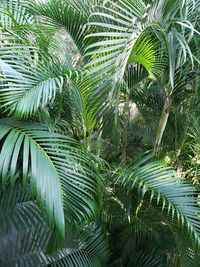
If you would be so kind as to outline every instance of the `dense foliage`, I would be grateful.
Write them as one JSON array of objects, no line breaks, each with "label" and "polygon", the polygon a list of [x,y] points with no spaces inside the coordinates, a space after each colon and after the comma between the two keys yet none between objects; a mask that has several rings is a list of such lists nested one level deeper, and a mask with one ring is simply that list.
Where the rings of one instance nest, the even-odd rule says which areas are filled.
[{"label": "dense foliage", "polygon": [[0,0],[0,267],[30,267],[43,266],[96,267],[100,266],[121,267],[199,267],[200,257],[200,208],[199,203],[200,175],[200,67],[200,0],[50,0],[44,1]]}]

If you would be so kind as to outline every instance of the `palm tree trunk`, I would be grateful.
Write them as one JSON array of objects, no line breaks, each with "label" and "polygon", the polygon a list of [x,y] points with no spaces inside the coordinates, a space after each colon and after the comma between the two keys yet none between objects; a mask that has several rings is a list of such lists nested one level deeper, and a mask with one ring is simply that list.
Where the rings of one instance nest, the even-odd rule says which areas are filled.
[{"label": "palm tree trunk", "polygon": [[126,101],[124,107],[124,129],[122,139],[122,155],[121,157],[122,161],[126,161],[127,155],[128,138],[128,132],[130,116],[129,100],[129,96],[127,94],[126,96]]},{"label": "palm tree trunk", "polygon": [[100,123],[100,131],[98,135],[96,144],[97,146],[97,151],[96,152],[97,156],[100,156],[101,152],[102,141],[101,140],[103,132],[102,129],[103,119],[101,116]]},{"label": "palm tree trunk", "polygon": [[162,113],[159,124],[157,132],[156,140],[155,144],[154,151],[157,151],[158,147],[159,148],[163,135],[165,129],[167,124],[168,119],[172,106],[172,100],[171,96],[167,96],[165,100],[165,101]]}]

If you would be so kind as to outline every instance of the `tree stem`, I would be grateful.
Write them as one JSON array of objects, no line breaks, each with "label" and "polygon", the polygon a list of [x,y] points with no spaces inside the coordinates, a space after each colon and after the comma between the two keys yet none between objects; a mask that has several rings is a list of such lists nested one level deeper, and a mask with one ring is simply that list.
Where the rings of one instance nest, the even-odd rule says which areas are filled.
[{"label": "tree stem", "polygon": [[164,133],[164,131],[166,127],[168,119],[172,106],[172,100],[171,96],[167,96],[165,99],[165,101],[162,113],[159,124],[157,132],[156,140],[155,144],[154,151],[157,151],[161,143],[162,138]]},{"label": "tree stem", "polygon": [[122,155],[121,157],[122,161],[126,161],[127,155],[128,136],[129,121],[130,117],[129,99],[129,98],[128,94],[126,94],[126,99],[124,107],[124,126],[122,145]]}]

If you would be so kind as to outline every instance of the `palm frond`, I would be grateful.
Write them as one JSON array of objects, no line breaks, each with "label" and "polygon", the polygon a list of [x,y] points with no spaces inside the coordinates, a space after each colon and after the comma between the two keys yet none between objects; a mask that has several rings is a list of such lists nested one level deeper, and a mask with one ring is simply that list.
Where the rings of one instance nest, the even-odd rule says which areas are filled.
[{"label": "palm frond", "polygon": [[88,33],[88,29],[85,28],[85,24],[87,23],[88,15],[83,12],[84,11],[80,9],[76,6],[78,5],[74,6],[70,1],[58,0],[51,0],[46,3],[38,2],[38,3],[30,1],[30,11],[34,14],[44,19],[45,23],[49,23],[54,25],[58,27],[59,28],[64,28],[71,37],[81,54],[83,54],[84,48],[84,39],[87,33]]},{"label": "palm frond", "polygon": [[[151,75],[155,75],[162,70],[161,64],[164,64],[164,60],[159,66],[157,58],[159,51],[157,45],[158,41],[156,35],[154,37],[154,31],[157,29],[151,25],[148,27],[143,27],[137,16],[141,16],[142,17],[145,12],[145,6],[140,0],[137,5],[132,2],[127,5],[127,1],[123,1],[119,4],[107,0],[107,5],[96,7],[97,11],[92,13],[89,24],[97,28],[96,32],[87,36],[87,38],[92,38],[96,37],[100,40],[88,46],[89,52],[85,55],[95,55],[95,57],[87,66],[93,66],[92,72],[101,73],[101,74],[110,73],[115,76],[114,80],[118,80],[123,79],[124,73],[129,62],[130,63],[139,63],[143,65]],[[142,13],[140,9],[143,5]],[[122,13],[119,12],[123,9]],[[142,49],[145,47],[146,50]],[[162,55],[160,59],[161,62]],[[155,53],[158,53],[156,56]]]},{"label": "palm frond", "polygon": [[[2,82],[0,86],[0,101],[4,108],[17,117],[21,118],[25,117],[26,118],[35,113],[39,108],[44,107],[55,99],[56,94],[61,92],[63,89],[65,75],[65,71],[59,61],[51,58],[50,56],[38,54],[38,49],[36,48],[28,47],[20,45],[15,42],[11,42],[8,44],[2,44],[0,51],[1,58],[0,61],[0,65]],[[37,56],[40,57],[40,62],[38,62]],[[11,53],[13,57],[10,57]]]},{"label": "palm frond", "polygon": [[23,183],[29,187],[32,193],[36,198],[39,205],[50,223],[55,224],[58,231],[63,239],[65,234],[65,224],[69,224],[73,222],[83,221],[92,216],[93,216],[96,204],[95,197],[99,182],[95,172],[87,167],[87,162],[91,164],[91,160],[81,152],[80,148],[74,148],[78,145],[73,140],[61,135],[49,132],[45,126],[40,124],[20,122],[12,119],[2,119],[0,122],[1,126],[0,137],[2,141],[2,147],[0,155],[1,161],[0,171],[1,175],[1,183],[4,191],[8,182],[14,185],[18,179],[16,175],[20,166],[20,172],[23,177]]},{"label": "palm frond", "polygon": [[33,17],[28,11],[19,1],[11,0],[2,0],[0,4],[0,28],[4,30],[10,31],[11,30],[16,30],[24,29],[27,27],[28,27],[34,23],[35,21]]},{"label": "palm frond", "polygon": [[176,175],[174,171],[158,162],[148,162],[148,157],[143,159],[134,165],[126,168],[119,169],[119,174],[116,170],[116,183],[126,186],[131,189],[132,188],[137,188],[144,195],[148,192],[150,195],[150,201],[155,200],[161,208],[163,212],[171,213],[171,220],[177,223],[186,227],[187,229],[188,239],[191,235],[195,240],[198,245],[200,241],[199,236],[199,224],[197,218],[199,213],[198,200],[195,196],[196,190],[189,184],[181,180],[181,178]]},{"label": "palm frond", "polygon": [[72,228],[68,233],[62,249],[57,251],[51,255],[46,254],[46,249],[51,236],[51,230],[45,223],[36,207],[32,203],[32,209],[36,208],[35,213],[31,213],[31,217],[29,218],[30,210],[30,206],[26,207],[26,203],[24,203],[18,207],[18,214],[15,208],[9,218],[4,218],[4,220],[10,222],[10,221],[14,222],[14,218],[19,214],[23,215],[23,219],[28,223],[28,226],[24,228],[21,220],[17,221],[20,226],[16,228],[11,228],[4,230],[1,229],[0,234],[0,245],[2,254],[0,255],[1,263],[5,266],[13,266],[17,265],[22,266],[64,266],[101,266],[106,263],[108,255],[108,246],[106,237],[101,228],[96,227],[98,226],[90,227],[88,226],[86,230],[80,231]]},{"label": "palm frond", "polygon": [[[108,248],[107,241],[104,234],[103,234],[102,230],[97,228],[87,233],[87,230],[85,233],[84,231],[78,235],[79,241],[77,242],[78,248],[76,249],[71,249],[71,251],[68,249],[64,249],[59,253],[57,254],[61,257],[60,258],[55,264],[52,264],[52,266],[56,266],[61,267],[59,266],[74,267],[78,266],[83,267],[100,267],[105,265],[107,260],[108,254],[109,249]],[[74,240],[74,233],[71,238]],[[65,241],[68,242],[68,240]]]}]

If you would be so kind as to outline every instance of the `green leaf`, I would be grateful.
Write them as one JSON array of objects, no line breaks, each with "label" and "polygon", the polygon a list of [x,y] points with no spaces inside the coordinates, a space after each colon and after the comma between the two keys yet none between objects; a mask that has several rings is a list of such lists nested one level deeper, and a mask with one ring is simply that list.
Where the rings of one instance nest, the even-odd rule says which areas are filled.
[{"label": "green leaf", "polygon": [[77,7],[79,6],[73,4],[73,1],[55,0],[51,0],[44,3],[38,1],[38,2],[29,1],[30,9],[31,13],[41,18],[42,17],[46,24],[54,25],[60,28],[64,28],[71,37],[81,54],[83,53],[84,49],[84,43],[83,41],[87,33],[89,33],[89,29],[84,28],[87,22],[89,9],[85,9],[87,10],[86,15],[82,10]]},{"label": "green leaf", "polygon": [[[2,59],[0,61],[1,77],[3,80],[0,86],[0,101],[4,107],[17,117],[20,118],[26,118],[36,113],[37,109],[44,107],[49,103],[53,102],[57,94],[62,92],[63,88],[65,73],[64,69],[62,69],[62,65],[56,60],[46,55],[41,58],[39,63],[36,63],[36,58],[31,58],[31,53],[34,52],[37,56],[37,49],[32,49],[29,47],[21,46],[17,44],[10,44],[10,46],[4,46],[0,48],[0,55],[2,55]],[[5,54],[5,51],[12,55],[12,60],[10,56]],[[23,54],[22,55],[18,53],[19,51]],[[1,48],[4,52],[1,53]]]},{"label": "green leaf", "polygon": [[[37,123],[20,122],[12,119],[0,119],[0,140],[2,140],[2,146],[0,154],[0,164],[1,184],[5,191],[8,182],[14,187],[17,178],[18,169],[23,177],[24,185],[29,186],[33,196],[35,196],[38,204],[51,224],[55,224],[57,230],[62,239],[65,237],[65,224],[69,225],[71,223],[82,222],[93,216],[96,204],[95,197],[99,181],[95,173],[91,168],[91,159],[78,148],[78,144],[65,136],[49,132],[45,126]],[[87,167],[88,161],[90,168]]]},{"label": "green leaf", "polygon": [[132,188],[136,188],[142,192],[145,187],[145,191],[150,193],[150,200],[152,197],[163,210],[163,212],[171,214],[171,220],[176,222],[177,225],[184,225],[187,229],[188,239],[191,235],[199,246],[200,242],[200,225],[198,221],[198,215],[200,210],[198,204],[198,199],[194,196],[197,192],[194,187],[182,180],[176,174],[171,168],[163,166],[159,161],[149,161],[149,157],[148,156],[134,165],[134,164],[126,168],[122,167],[116,175],[116,183],[126,186],[131,189]]},{"label": "green leaf", "polygon": [[24,28],[29,26],[34,23],[34,19],[32,15],[28,13],[26,8],[18,1],[12,0],[2,0],[0,4],[0,28],[4,29],[5,30],[10,30]]}]

